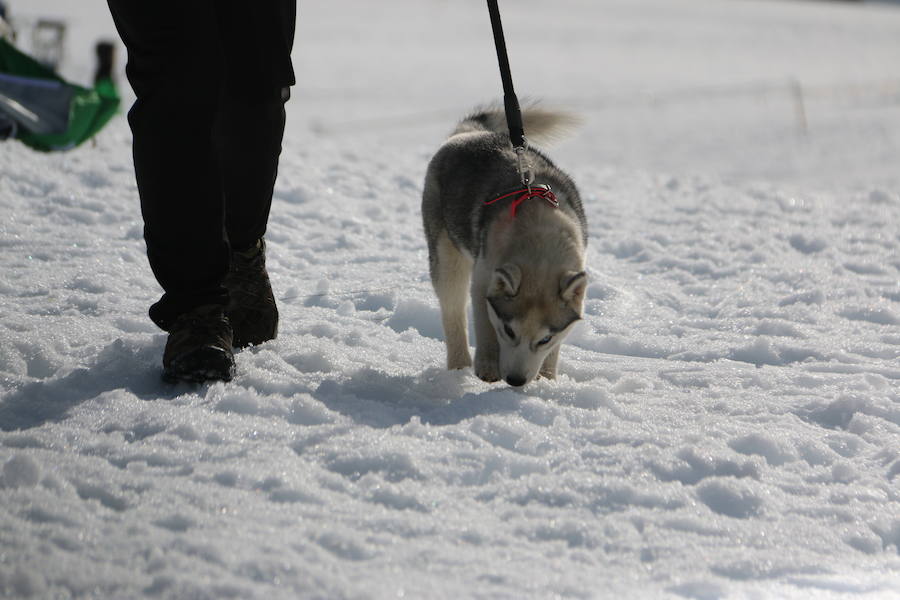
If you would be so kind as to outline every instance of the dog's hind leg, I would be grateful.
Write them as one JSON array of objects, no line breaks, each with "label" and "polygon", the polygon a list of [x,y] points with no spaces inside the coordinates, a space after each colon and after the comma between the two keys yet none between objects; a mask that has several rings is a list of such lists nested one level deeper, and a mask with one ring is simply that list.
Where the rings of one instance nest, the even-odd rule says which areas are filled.
[{"label": "dog's hind leg", "polygon": [[442,322],[447,350],[447,369],[461,369],[472,365],[468,344],[466,313],[469,283],[472,269],[472,260],[461,252],[453,243],[444,229],[439,234],[431,264],[432,282],[440,305]]}]

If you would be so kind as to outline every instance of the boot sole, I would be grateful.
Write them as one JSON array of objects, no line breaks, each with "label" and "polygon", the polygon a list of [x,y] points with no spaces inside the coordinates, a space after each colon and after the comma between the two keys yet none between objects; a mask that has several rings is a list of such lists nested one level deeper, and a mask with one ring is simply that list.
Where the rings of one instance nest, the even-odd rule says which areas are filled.
[{"label": "boot sole", "polygon": [[210,381],[230,381],[235,373],[235,363],[230,352],[214,346],[207,346],[193,351],[185,355],[172,360],[169,366],[164,368],[163,380],[169,383],[185,382],[192,383],[202,383]]}]

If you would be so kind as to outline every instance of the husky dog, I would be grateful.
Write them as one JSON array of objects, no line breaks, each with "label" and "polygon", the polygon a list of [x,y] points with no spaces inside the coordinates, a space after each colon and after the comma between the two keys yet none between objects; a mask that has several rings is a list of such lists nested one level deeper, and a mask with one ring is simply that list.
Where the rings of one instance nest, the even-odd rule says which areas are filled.
[{"label": "husky dog", "polygon": [[[524,154],[534,179],[530,186],[523,184],[517,166],[517,156],[511,145],[502,109],[485,109],[466,117],[432,158],[427,170],[423,192],[422,211],[429,252],[430,276],[440,305],[449,370],[472,366],[467,337],[467,294],[471,294],[476,342],[474,371],[485,382],[504,380],[511,386],[521,386],[539,376],[555,378],[561,342],[580,318],[587,281],[584,264],[587,226],[579,194],[572,180],[539,151],[529,147]],[[548,139],[574,123],[572,116],[532,107],[522,111],[526,133],[534,140]]]}]

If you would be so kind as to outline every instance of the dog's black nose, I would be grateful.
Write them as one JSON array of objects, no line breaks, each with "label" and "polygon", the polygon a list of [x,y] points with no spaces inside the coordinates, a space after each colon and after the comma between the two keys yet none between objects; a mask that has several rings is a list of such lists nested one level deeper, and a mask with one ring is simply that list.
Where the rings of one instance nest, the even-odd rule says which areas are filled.
[{"label": "dog's black nose", "polygon": [[519,387],[523,386],[526,382],[526,378],[522,376],[517,374],[508,375],[505,380],[510,386]]}]

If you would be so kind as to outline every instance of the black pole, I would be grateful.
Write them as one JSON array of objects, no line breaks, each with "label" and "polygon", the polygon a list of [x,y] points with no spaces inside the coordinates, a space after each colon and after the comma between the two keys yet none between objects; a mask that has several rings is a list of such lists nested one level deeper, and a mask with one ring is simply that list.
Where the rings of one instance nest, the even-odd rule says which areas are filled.
[{"label": "black pole", "polygon": [[504,105],[507,123],[511,142],[514,147],[524,147],[525,143],[524,130],[520,108],[514,89],[497,0],[487,0],[489,10],[504,93]]}]

